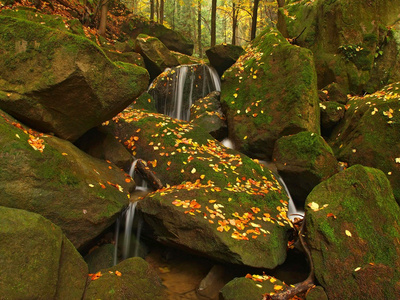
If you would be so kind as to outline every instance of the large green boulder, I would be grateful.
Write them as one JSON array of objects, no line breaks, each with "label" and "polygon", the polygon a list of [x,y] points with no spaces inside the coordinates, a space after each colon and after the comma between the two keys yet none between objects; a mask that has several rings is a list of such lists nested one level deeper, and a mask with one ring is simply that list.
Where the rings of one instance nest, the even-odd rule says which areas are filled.
[{"label": "large green boulder", "polygon": [[106,300],[112,300],[116,299],[127,300],[161,300],[165,298],[164,288],[158,276],[148,263],[141,258],[137,257],[127,259],[112,268],[101,270],[97,277],[93,277],[87,289],[83,298],[85,300],[95,300],[99,299]]},{"label": "large green boulder", "polygon": [[357,165],[349,168],[333,176],[315,187],[307,199],[305,219],[307,244],[310,248],[316,279],[324,287],[329,299],[398,299],[400,294],[400,250],[399,246],[400,230],[400,209],[394,198],[390,184],[383,172],[377,169]]},{"label": "large green boulder", "polygon": [[357,94],[368,92],[373,92],[391,82],[400,80],[400,24],[399,20],[400,0],[385,0],[366,3],[362,1],[349,1],[345,0],[329,1],[322,0],[312,1],[301,0],[303,1],[291,1],[285,6],[279,10],[280,20],[278,27],[285,37],[294,38],[294,42],[313,51],[318,78],[318,85],[320,89],[333,82],[337,83],[344,91]]},{"label": "large green boulder", "polygon": [[153,79],[163,72],[167,68],[174,67],[180,65],[177,59],[169,50],[158,38],[144,34],[140,34],[136,39],[136,46],[135,50],[143,56],[145,61],[146,67],[149,72],[152,80]]},{"label": "large green boulder", "polygon": [[248,265],[258,267],[273,268],[285,261],[288,234],[291,222],[287,219],[288,198],[284,190],[272,173],[257,162],[236,151],[226,148],[200,127],[159,114],[127,108],[106,125],[113,133],[135,156],[147,162],[149,172],[153,172],[165,184],[165,188],[153,192],[139,202],[137,208],[143,213],[146,220],[153,228],[158,239],[171,245],[183,247],[225,262]]},{"label": "large green boulder", "polygon": [[23,210],[8,208],[0,206],[0,265],[0,283],[1,299],[77,299],[81,299],[85,288],[88,269],[86,264],[78,252],[64,235],[59,227],[40,215]]},{"label": "large green boulder", "polygon": [[273,160],[281,177],[282,177],[289,190],[291,195],[296,203],[302,208],[306,198],[313,188],[318,184],[333,175],[338,171],[338,163],[331,148],[322,137],[314,133],[304,131],[297,134],[280,138],[275,144],[273,155]]},{"label": "large green boulder", "polygon": [[229,136],[233,141],[238,150],[253,157],[265,159],[271,157],[275,141],[285,135],[295,134],[301,131],[320,132],[319,124],[319,112],[316,75],[311,51],[292,45],[277,31],[265,30],[246,48],[246,52],[239,58],[237,62],[224,73],[222,80],[221,100],[228,124]]},{"label": "large green boulder", "polygon": [[209,60],[211,65],[215,68],[221,77],[225,71],[236,62],[239,57],[244,53],[244,49],[240,46],[223,43],[223,44],[216,45],[206,50],[206,54]]},{"label": "large green boulder", "polygon": [[[67,141],[51,136],[47,136],[27,128],[5,113],[0,112],[0,205],[3,206],[28,210],[42,215],[58,225],[77,248],[85,245],[97,236],[114,222],[121,210],[129,204],[129,193],[134,187],[134,183],[119,168],[112,164],[92,157],[83,152]],[[130,184],[124,180],[130,180]]]},{"label": "large green boulder", "polygon": [[394,83],[373,94],[367,95],[363,97],[350,97],[348,103],[345,117],[333,132],[329,141],[338,160],[348,163],[349,165],[360,164],[380,169],[386,174],[392,186],[396,200],[400,203],[400,108],[400,83]]},{"label": "large green boulder", "polygon": [[190,122],[195,125],[199,126],[212,135],[212,136],[220,141],[227,137],[227,128],[226,119],[221,109],[220,96],[220,92],[216,91],[213,91],[206,96],[195,101],[192,105],[190,109]]},{"label": "large green boulder", "polygon": [[135,97],[139,95],[147,88],[149,78],[146,69],[134,65],[120,62],[112,62],[97,45],[85,37],[47,26],[46,22],[24,19],[24,15],[20,16],[5,16],[0,14],[0,60],[3,62],[0,67],[0,108],[35,129],[47,133],[51,132],[61,138],[73,141],[89,129],[112,117],[126,107]]},{"label": "large green boulder", "polygon": [[192,56],[194,46],[193,41],[186,38],[178,32],[168,28],[160,24],[138,16],[135,16],[122,24],[120,29],[130,37],[130,38],[134,39],[141,34],[149,35],[158,38],[168,49]]}]

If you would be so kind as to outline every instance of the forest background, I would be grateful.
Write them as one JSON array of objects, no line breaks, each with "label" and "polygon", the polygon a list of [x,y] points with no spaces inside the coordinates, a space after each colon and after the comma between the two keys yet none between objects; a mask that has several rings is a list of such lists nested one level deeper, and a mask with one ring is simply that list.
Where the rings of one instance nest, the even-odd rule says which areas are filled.
[{"label": "forest background", "polygon": [[268,26],[275,26],[277,17],[277,9],[280,1],[272,0],[152,0],[148,1],[138,0],[81,0],[82,4],[93,7],[94,11],[97,11],[99,15],[99,30],[100,34],[105,32],[107,10],[120,4],[124,5],[135,14],[147,18],[179,32],[194,42],[194,56],[203,57],[205,49],[216,44],[226,43],[230,43],[234,45],[245,45],[256,36],[257,31]]}]

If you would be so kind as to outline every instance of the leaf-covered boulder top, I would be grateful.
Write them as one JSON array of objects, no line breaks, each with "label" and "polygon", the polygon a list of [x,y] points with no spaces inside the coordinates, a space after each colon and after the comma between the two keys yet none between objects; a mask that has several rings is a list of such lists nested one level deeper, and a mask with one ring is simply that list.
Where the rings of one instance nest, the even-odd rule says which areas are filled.
[{"label": "leaf-covered boulder top", "polygon": [[288,197],[271,171],[259,163],[240,153],[225,147],[200,128],[185,121],[181,121],[159,114],[128,108],[104,125],[111,129],[114,134],[136,157],[147,161],[149,168],[166,184],[165,188],[155,191],[140,202],[139,207],[146,216],[160,238],[171,243],[179,244],[217,259],[235,263],[240,263],[260,267],[273,268],[284,261],[286,255],[287,233],[290,228],[290,222],[287,217]]},{"label": "leaf-covered boulder top", "polygon": [[396,199],[400,202],[400,92],[400,82],[388,85],[381,90],[363,97],[357,96],[350,96],[346,109],[345,117],[334,131],[329,142],[332,146],[334,152],[339,160],[346,162],[350,165],[361,164],[380,169],[386,174],[392,185]]}]

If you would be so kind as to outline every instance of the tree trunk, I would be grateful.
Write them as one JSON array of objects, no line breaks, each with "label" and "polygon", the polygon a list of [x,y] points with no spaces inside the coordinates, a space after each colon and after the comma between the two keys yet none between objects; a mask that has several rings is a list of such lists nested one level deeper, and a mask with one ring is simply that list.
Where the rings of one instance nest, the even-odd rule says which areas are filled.
[{"label": "tree trunk", "polygon": [[277,0],[278,6],[279,7],[283,7],[285,4],[285,0]]},{"label": "tree trunk", "polygon": [[251,35],[250,39],[252,40],[254,39],[256,35],[257,25],[257,18],[258,12],[259,0],[254,0],[253,7],[253,11],[251,27]]},{"label": "tree trunk", "polygon": [[215,46],[216,42],[216,14],[217,0],[212,0],[211,17],[211,47]]},{"label": "tree trunk", "polygon": [[156,0],[155,5],[155,12],[157,20],[158,24],[160,19],[159,14],[159,0]]},{"label": "tree trunk", "polygon": [[101,9],[100,22],[98,30],[99,35],[104,36],[106,35],[107,16],[108,8],[108,0],[102,0],[100,4],[98,5],[101,5]]},{"label": "tree trunk", "polygon": [[198,45],[199,57],[201,58],[203,57],[202,52],[202,32],[201,23],[202,25],[201,18],[201,0],[198,0],[198,12],[197,16],[198,20],[197,19],[198,35]]},{"label": "tree trunk", "polygon": [[172,29],[175,30],[175,21],[176,5],[176,0],[174,0],[173,5],[172,21]]},{"label": "tree trunk", "polygon": [[162,26],[164,22],[164,0],[160,0],[160,10],[159,14],[160,16],[160,20],[159,22]]},{"label": "tree trunk", "polygon": [[232,45],[236,45],[236,37],[237,31],[236,33],[237,25],[237,10],[235,1],[232,1]]},{"label": "tree trunk", "polygon": [[150,0],[150,20],[154,21],[154,0]]}]

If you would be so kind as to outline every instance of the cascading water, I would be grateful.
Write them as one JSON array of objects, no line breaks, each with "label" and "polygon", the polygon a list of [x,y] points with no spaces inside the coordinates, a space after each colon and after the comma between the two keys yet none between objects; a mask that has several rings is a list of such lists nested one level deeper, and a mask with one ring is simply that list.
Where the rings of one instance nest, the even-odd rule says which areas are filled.
[{"label": "cascading water", "polygon": [[190,116],[190,108],[193,102],[204,97],[213,91],[221,91],[220,79],[216,71],[207,65],[203,64],[204,65],[182,65],[175,68],[168,68],[152,82],[148,90],[155,100],[157,111],[171,117],[183,120],[189,120]]},{"label": "cascading water", "polygon": [[279,176],[276,176],[277,179],[281,184],[284,188],[289,198],[288,212],[287,214],[289,219],[293,221],[296,217],[299,218],[303,218],[304,216],[304,211],[302,210],[297,209],[292,198],[288,189],[283,179],[278,175]]},{"label": "cascading water", "polygon": [[[122,248],[122,260],[128,259],[131,255],[131,246],[132,232],[135,215],[136,208],[138,201],[134,202],[131,202],[128,207],[121,216],[116,221],[115,239],[114,262],[115,266],[118,262],[118,250],[121,220],[125,220],[124,232],[124,236]],[[142,218],[139,218],[138,221],[136,233],[136,239],[135,248],[133,256],[138,256],[139,252],[140,238],[142,226]],[[136,191],[148,192],[147,183],[143,180],[141,186],[136,186]],[[136,165],[138,160],[136,158],[132,164],[130,169],[129,174],[134,179]]]}]

